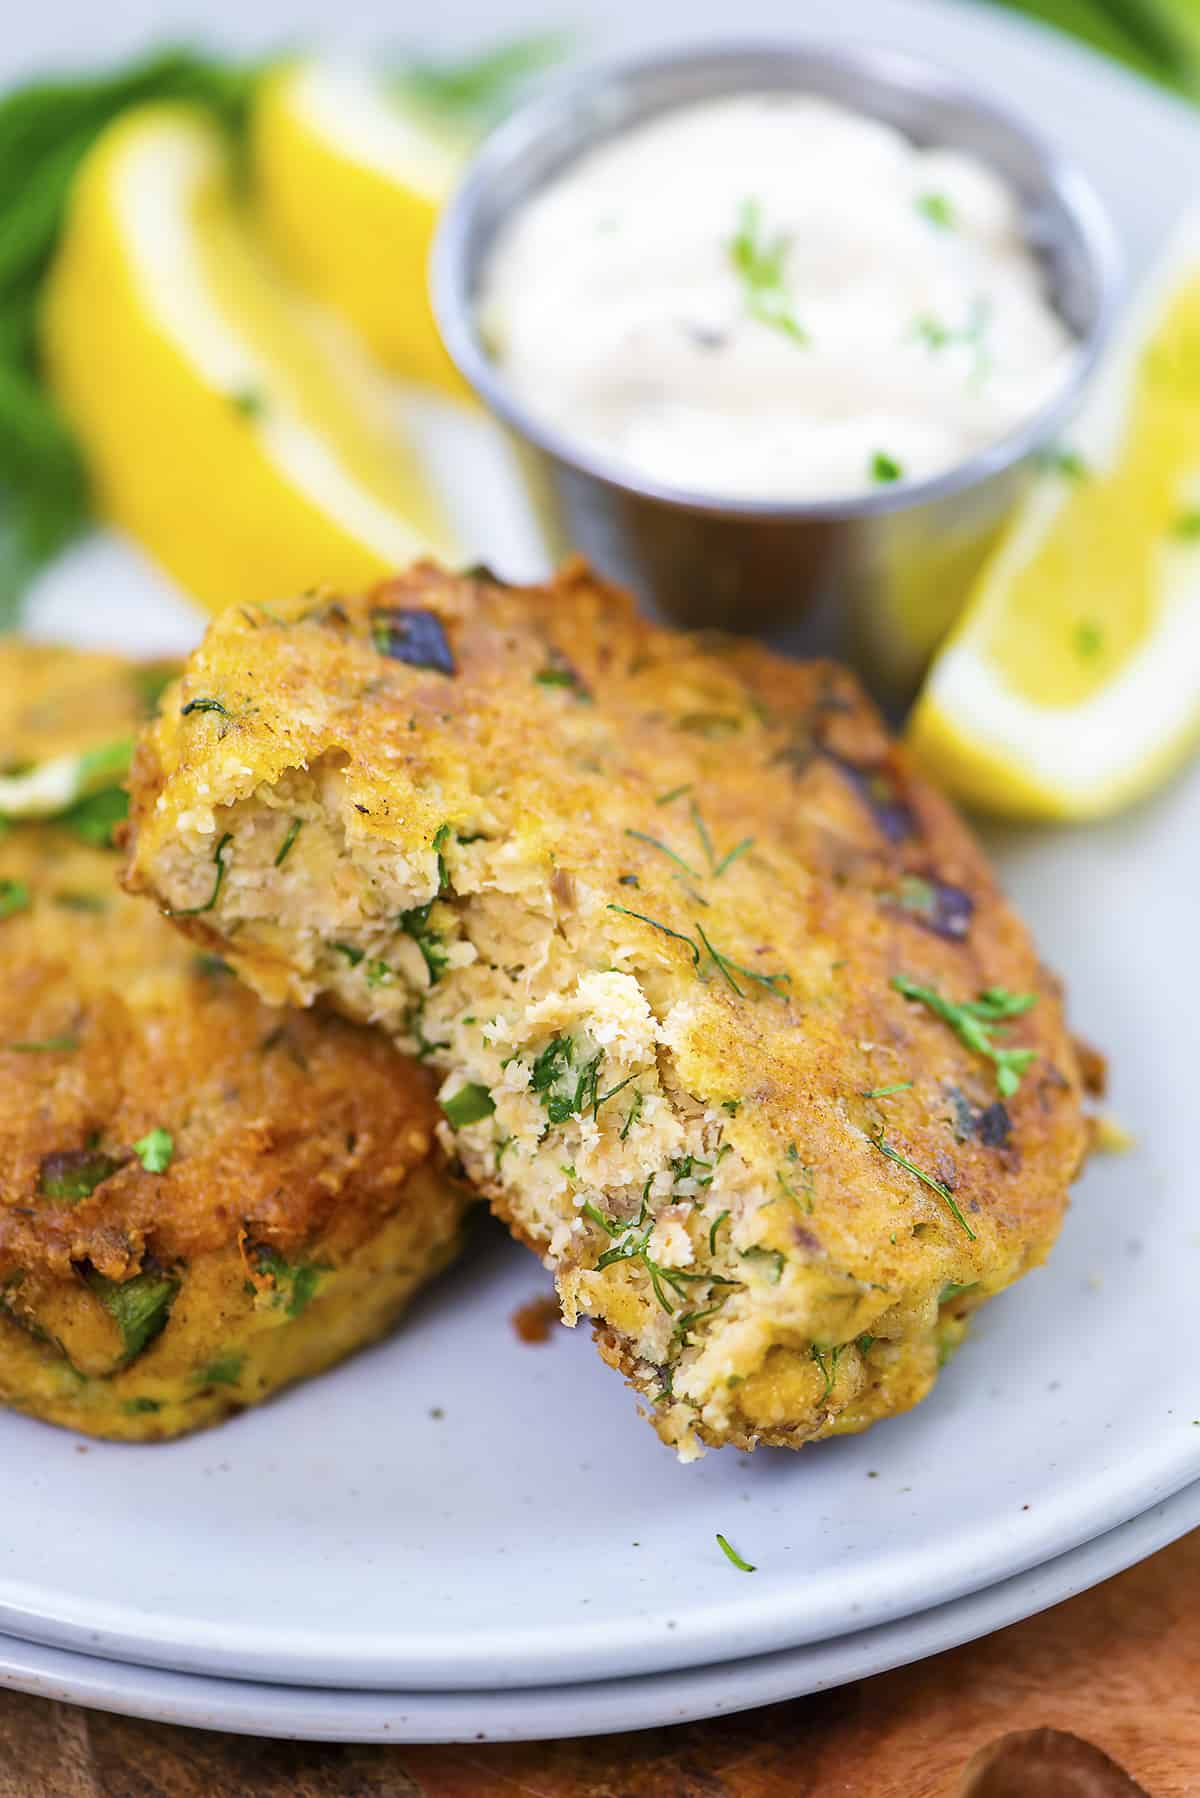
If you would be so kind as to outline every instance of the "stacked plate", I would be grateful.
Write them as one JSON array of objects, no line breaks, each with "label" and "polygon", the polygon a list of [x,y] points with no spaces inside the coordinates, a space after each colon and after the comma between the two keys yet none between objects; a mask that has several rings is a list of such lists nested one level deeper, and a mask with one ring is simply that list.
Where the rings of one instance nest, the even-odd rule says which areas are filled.
[{"label": "stacked plate", "polygon": [[[581,1334],[523,1344],[511,1315],[546,1286],[537,1264],[484,1224],[472,1254],[423,1302],[399,1337],[334,1374],[212,1434],[157,1448],[93,1445],[11,1415],[0,1421],[0,1679],[20,1688],[175,1721],[280,1735],[412,1741],[577,1734],[676,1721],[795,1695],[925,1655],[1024,1616],[1114,1572],[1200,1522],[1200,1423],[1194,1321],[1200,1242],[1192,1141],[1200,987],[1195,948],[1195,895],[1200,885],[1200,780],[1193,777],[1135,816],[1085,833],[1008,834],[992,845],[1014,897],[1069,986],[1076,1025],[1113,1055],[1115,1110],[1139,1145],[1088,1170],[1051,1265],[987,1310],[933,1397],[911,1416],[801,1455],[721,1453],[682,1468],[664,1452]],[[1045,119],[1107,197],[1134,258],[1151,252],[1196,185],[1200,128],[1182,108],[1055,39],[987,12],[908,0],[808,0],[804,27],[825,38],[873,36],[988,76]],[[198,626],[114,545],[98,544],[57,575],[38,601],[44,632],[114,638],[133,648],[186,648]],[[605,48],[641,48],[721,28],[720,0],[608,4]],[[5,55],[26,66],[65,46],[87,52],[100,28],[91,10],[57,7],[20,23]],[[317,35],[318,0],[256,7],[253,29],[273,41]],[[511,494],[498,475],[473,530],[485,556],[512,542]],[[448,0],[438,12],[459,43],[495,32],[492,9]],[[787,31],[796,17],[787,0],[738,7],[743,32]],[[717,1548],[720,1531],[757,1571],[742,1573]],[[228,6],[230,41],[247,35],[246,9]],[[147,29],[165,30],[162,0],[144,0]]]}]

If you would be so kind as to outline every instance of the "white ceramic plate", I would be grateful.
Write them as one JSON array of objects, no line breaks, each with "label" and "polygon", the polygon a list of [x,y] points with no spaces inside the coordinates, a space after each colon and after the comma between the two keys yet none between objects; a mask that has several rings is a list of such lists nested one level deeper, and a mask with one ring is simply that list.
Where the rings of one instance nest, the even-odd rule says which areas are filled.
[{"label": "white ceramic plate", "polygon": [[1192,1486],[1133,1521],[1034,1571],[921,1615],[816,1645],[724,1664],[641,1678],[490,1693],[355,1692],[261,1684],[171,1673],[0,1639],[0,1685],[50,1698],[186,1726],[286,1738],[370,1742],[518,1741],[610,1733],[678,1724],[775,1703],[878,1674],[980,1637],[1063,1601],[1145,1557],[1200,1524],[1200,1486]]},{"label": "white ceramic plate", "polygon": [[[196,1673],[326,1687],[459,1691],[634,1677],[828,1641],[979,1592],[1119,1526],[1200,1476],[1194,1313],[1200,1246],[1192,1140],[1200,986],[1194,932],[1200,868],[1200,779],[1194,778],[1130,819],[1089,833],[1013,834],[1001,844],[1001,864],[1051,958],[1069,978],[1077,1027],[1115,1054],[1115,1106],[1143,1147],[1089,1171],[1051,1266],[990,1309],[935,1396],[912,1416],[801,1456],[719,1454],[688,1470],[669,1459],[580,1333],[534,1349],[517,1344],[508,1316],[544,1279],[530,1259],[495,1241],[428,1298],[402,1336],[332,1376],[214,1434],[161,1449],[91,1446],[17,1417],[0,1417],[0,1629],[41,1644]],[[1180,107],[1056,39],[988,10],[916,0],[806,0],[804,28],[833,38],[871,38],[935,56],[1023,104],[1095,177],[1136,261],[1156,245],[1200,175],[1200,125]],[[188,643],[196,620],[116,544],[86,548],[46,583],[37,608],[43,629],[158,648]],[[52,1],[8,23],[2,54],[10,64],[139,42],[191,17],[182,0],[131,0],[106,10]],[[713,34],[728,10],[722,0],[607,0],[591,43],[606,50]],[[207,5],[206,30],[227,20],[229,41],[293,41],[330,24],[323,0]],[[494,473],[478,484],[478,547],[502,562],[529,553],[491,446],[474,446]],[[467,44],[496,34],[496,10],[484,0],[442,0],[441,29]],[[796,29],[792,0],[746,0],[736,11],[741,34]],[[366,7],[342,0],[336,22],[349,38],[378,41],[382,26]],[[546,0],[504,7],[503,30],[546,20]],[[760,1569],[751,1577],[734,1570],[715,1547],[719,1529]],[[456,461],[435,421],[443,463]]]}]

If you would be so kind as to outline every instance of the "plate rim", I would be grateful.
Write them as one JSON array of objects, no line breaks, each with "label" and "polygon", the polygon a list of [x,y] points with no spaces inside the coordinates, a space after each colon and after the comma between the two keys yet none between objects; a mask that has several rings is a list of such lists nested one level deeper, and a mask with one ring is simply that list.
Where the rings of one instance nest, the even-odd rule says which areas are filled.
[{"label": "plate rim", "polygon": [[1016,1624],[1101,1584],[1200,1527],[1200,1480],[1160,1504],[1055,1559],[963,1598],[824,1643],[649,1676],[487,1692],[398,1692],[315,1689],[180,1673],[76,1653],[0,1636],[0,1687],[161,1723],[254,1736],[351,1743],[472,1743],[553,1740],[683,1724],[782,1702],[909,1665]]}]

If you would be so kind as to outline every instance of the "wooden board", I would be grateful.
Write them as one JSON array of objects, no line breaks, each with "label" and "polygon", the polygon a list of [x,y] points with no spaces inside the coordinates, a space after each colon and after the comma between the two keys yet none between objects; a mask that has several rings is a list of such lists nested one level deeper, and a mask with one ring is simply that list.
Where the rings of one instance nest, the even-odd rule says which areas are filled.
[{"label": "wooden board", "polygon": [[0,1798],[654,1798],[1137,1798],[1200,1798],[1200,1532],[1090,1593],[984,1641],[851,1687],[717,1722],[611,1738],[531,1746],[355,1747],[259,1741],[137,1722],[9,1693],[0,1694]]}]

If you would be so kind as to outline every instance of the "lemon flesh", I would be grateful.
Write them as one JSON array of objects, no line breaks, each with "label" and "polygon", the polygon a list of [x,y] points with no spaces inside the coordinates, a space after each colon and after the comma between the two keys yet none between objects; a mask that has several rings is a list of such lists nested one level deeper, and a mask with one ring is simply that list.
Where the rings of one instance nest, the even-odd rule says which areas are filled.
[{"label": "lemon flesh", "polygon": [[416,460],[349,335],[289,290],[261,251],[234,189],[226,142],[202,114],[181,106],[152,106],[129,112],[99,139],[81,168],[45,296],[41,345],[50,382],[85,453],[100,512],[134,536],[183,588],[212,609],[322,584],[359,585],[427,552],[459,559]]},{"label": "lemon flesh", "polygon": [[1200,221],[1190,221],[1128,321],[1070,438],[1070,448],[1050,458],[971,595],[961,622],[932,668],[909,729],[920,757],[960,798],[990,812],[1021,817],[1083,819],[1106,815],[1144,795],[1180,764],[1200,734]]},{"label": "lemon flesh", "polygon": [[469,137],[389,93],[365,70],[311,59],[283,67],[263,84],[252,122],[252,166],[265,228],[283,262],[315,295],[351,323],[376,357],[393,371],[465,396],[467,390],[442,345],[429,302],[427,267],[437,216],[471,148]]}]

